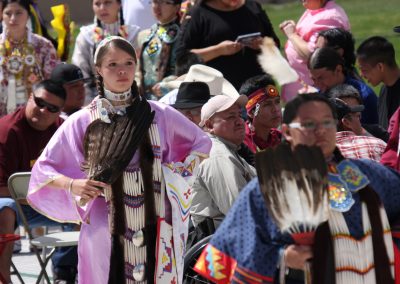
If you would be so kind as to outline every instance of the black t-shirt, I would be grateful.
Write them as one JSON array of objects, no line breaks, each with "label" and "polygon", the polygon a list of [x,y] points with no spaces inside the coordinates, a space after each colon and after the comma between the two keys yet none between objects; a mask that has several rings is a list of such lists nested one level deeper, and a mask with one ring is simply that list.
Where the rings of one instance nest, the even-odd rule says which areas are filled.
[{"label": "black t-shirt", "polygon": [[393,86],[388,86],[385,85],[381,88],[380,93],[378,105],[379,114],[380,118],[379,124],[387,130],[388,122],[394,113],[400,105],[400,77]]},{"label": "black t-shirt", "polygon": [[[279,47],[279,40],[275,33],[268,17],[259,4],[252,0],[246,0],[245,4],[237,10],[231,11],[220,11],[212,8],[203,3],[193,8],[190,14],[190,19],[183,24],[181,36],[178,40],[177,54],[178,58],[182,52],[186,50],[205,48],[211,46],[216,45],[225,40],[235,41],[237,36],[256,32],[260,32],[262,36],[267,36],[272,37]],[[238,89],[245,80],[249,78],[263,73],[257,61],[258,51],[245,47],[236,54],[229,56],[221,56],[206,63],[207,65],[216,69],[223,73],[224,77],[234,85]]]}]

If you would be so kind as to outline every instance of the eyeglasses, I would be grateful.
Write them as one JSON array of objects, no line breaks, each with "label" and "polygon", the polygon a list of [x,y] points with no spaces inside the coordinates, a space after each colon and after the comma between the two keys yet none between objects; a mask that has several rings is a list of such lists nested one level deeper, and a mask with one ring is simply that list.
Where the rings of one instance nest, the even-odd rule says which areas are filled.
[{"label": "eyeglasses", "polygon": [[47,102],[41,98],[34,96],[33,97],[34,101],[37,106],[41,109],[46,108],[49,112],[53,113],[57,113],[60,112],[61,109],[62,108],[55,105],[51,104]]},{"label": "eyeglasses", "polygon": [[170,0],[152,0],[148,3],[150,4],[154,4],[163,5],[161,4],[168,5],[176,5],[176,3],[174,1]]},{"label": "eyeglasses", "polygon": [[291,128],[303,130],[308,131],[315,131],[319,126],[325,129],[331,129],[336,128],[337,124],[337,120],[333,120],[329,119],[330,120],[325,120],[321,122],[318,123],[313,121],[309,121],[300,123],[301,122],[293,122],[288,125]]}]

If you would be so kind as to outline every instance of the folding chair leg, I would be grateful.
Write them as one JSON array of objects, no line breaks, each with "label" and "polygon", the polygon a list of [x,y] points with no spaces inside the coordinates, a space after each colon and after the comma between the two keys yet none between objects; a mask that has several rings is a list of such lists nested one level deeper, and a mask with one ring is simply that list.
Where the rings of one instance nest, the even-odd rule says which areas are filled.
[{"label": "folding chair leg", "polygon": [[40,264],[41,266],[41,270],[36,283],[37,284],[44,283],[42,282],[41,281],[43,276],[44,276],[48,284],[51,284],[49,277],[46,270],[47,265],[50,260],[56,249],[54,247],[46,257],[46,247],[43,247],[42,250],[42,257],[44,257],[40,260],[42,260]]},{"label": "folding chair leg", "polygon": [[13,262],[11,260],[11,266],[13,270],[12,274],[16,274],[17,277],[21,283],[21,284],[25,284],[25,283],[22,278],[19,272]]},{"label": "folding chair leg", "polygon": [[[39,264],[41,268],[41,271],[36,282],[36,284],[39,284],[44,274],[44,277],[47,283],[50,284],[51,284],[49,277],[46,271],[46,266],[43,261],[38,251],[38,248],[34,245],[32,246],[35,254],[36,254]],[[45,251],[46,248],[45,247],[41,248]]]}]

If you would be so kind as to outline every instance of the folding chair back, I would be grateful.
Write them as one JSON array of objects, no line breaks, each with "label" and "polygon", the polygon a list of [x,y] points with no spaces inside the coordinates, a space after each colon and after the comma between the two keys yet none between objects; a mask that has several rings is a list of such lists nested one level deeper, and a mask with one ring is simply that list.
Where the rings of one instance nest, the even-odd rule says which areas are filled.
[{"label": "folding chair back", "polygon": [[[41,267],[41,271],[36,282],[38,284],[43,276],[49,284],[50,284],[50,281],[46,271],[46,266],[57,247],[72,246],[78,246],[79,232],[65,232],[48,234],[34,239],[32,235],[31,230],[21,205],[18,201],[26,199],[28,191],[29,183],[31,172],[19,172],[21,173],[16,173],[10,176],[8,182],[8,186],[11,196],[15,200],[18,211],[24,227],[28,235],[30,243],[32,245]],[[52,249],[50,253],[46,254],[46,247],[51,247]],[[41,258],[37,247],[42,247],[42,256]]]},{"label": "folding chair back", "polygon": [[27,193],[28,193],[28,189],[31,173],[29,172],[19,172],[12,175],[11,175],[8,181],[8,186],[10,190],[12,196],[14,200],[19,200],[26,199]]},{"label": "folding chair back", "polygon": [[18,201],[26,199],[28,191],[29,186],[29,182],[31,174],[30,172],[18,172],[20,173],[15,173],[10,176],[8,180],[8,188],[13,199],[15,200],[18,212],[23,224],[23,226],[28,235],[30,240],[34,239],[33,238],[32,233],[24,213],[21,205]]}]

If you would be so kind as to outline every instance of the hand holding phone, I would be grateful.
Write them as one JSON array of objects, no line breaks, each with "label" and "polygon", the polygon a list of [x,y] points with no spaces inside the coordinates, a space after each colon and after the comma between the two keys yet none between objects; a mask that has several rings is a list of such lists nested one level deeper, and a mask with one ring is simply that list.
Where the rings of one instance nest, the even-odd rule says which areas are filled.
[{"label": "hand holding phone", "polygon": [[260,32],[255,32],[257,33],[252,33],[240,35],[237,37],[235,41],[242,44],[242,45],[249,46],[251,45],[254,40],[262,36]]}]

